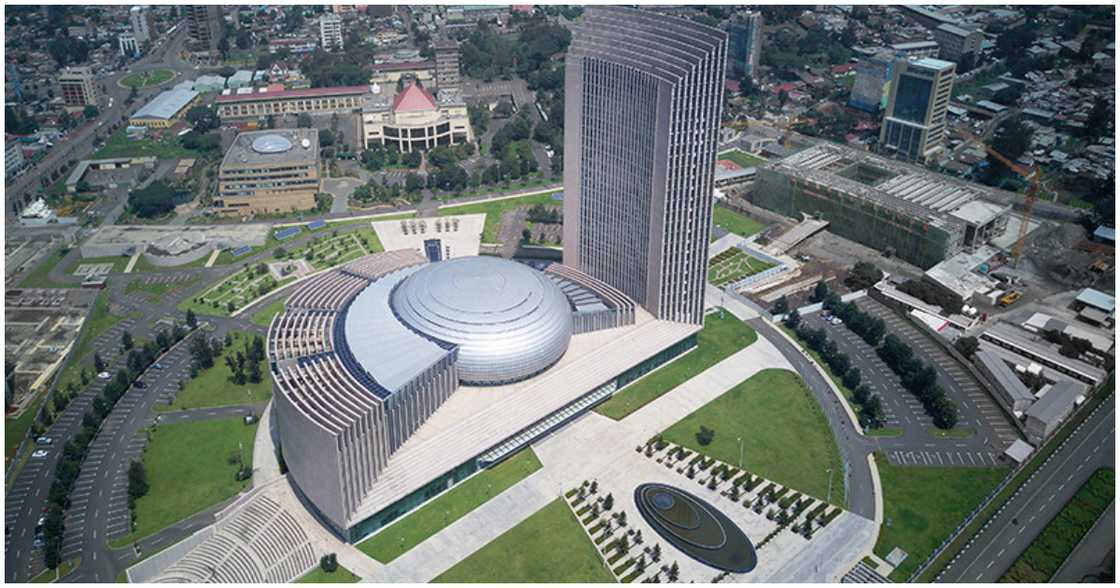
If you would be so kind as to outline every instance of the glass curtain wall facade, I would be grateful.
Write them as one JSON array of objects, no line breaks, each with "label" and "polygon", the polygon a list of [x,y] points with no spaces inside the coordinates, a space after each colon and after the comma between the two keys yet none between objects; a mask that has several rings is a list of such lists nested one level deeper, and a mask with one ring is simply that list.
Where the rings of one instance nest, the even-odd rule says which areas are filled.
[{"label": "glass curtain wall facade", "polygon": [[582,25],[576,26],[566,68],[565,199],[564,262],[619,289],[660,319],[702,325],[708,242],[710,233],[714,175],[728,39],[722,31],[693,22],[638,9],[600,6],[587,9]]}]

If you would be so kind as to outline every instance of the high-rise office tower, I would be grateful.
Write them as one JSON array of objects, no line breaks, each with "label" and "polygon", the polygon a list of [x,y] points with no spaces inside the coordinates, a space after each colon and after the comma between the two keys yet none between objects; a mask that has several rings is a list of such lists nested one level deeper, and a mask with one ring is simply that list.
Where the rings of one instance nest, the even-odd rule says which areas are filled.
[{"label": "high-rise office tower", "polygon": [[132,6],[129,13],[132,33],[137,43],[142,44],[147,43],[153,40],[155,35],[154,16],[150,6]]},{"label": "high-rise office tower", "polygon": [[855,108],[876,114],[885,108],[884,100],[888,95],[895,63],[905,58],[890,50],[882,50],[871,56],[861,58],[856,68],[856,77],[850,94],[849,105]]},{"label": "high-rise office tower", "polygon": [[728,68],[732,77],[737,80],[746,77],[755,78],[758,74],[758,66],[760,57],[763,21],[763,17],[759,12],[750,11],[738,14],[728,22]]},{"label": "high-rise office tower", "polygon": [[437,88],[441,91],[448,89],[457,89],[460,84],[460,56],[458,42],[453,39],[442,39],[432,44],[435,60],[435,72]]},{"label": "high-rise office tower", "polygon": [[326,13],[320,19],[321,46],[325,51],[343,50],[343,32],[342,19],[337,13]]},{"label": "high-rise office tower", "polygon": [[181,10],[187,24],[189,36],[199,48],[215,52],[224,32],[224,17],[221,5],[184,5]]},{"label": "high-rise office tower", "polygon": [[952,90],[956,67],[954,63],[931,58],[924,58],[911,61],[902,60],[895,65],[887,111],[883,121],[880,140],[881,151],[896,154],[905,159],[925,161],[936,155],[942,150],[945,138],[946,114]]},{"label": "high-rise office tower", "polygon": [[583,23],[575,28],[566,68],[564,182],[564,262],[622,290],[659,319],[702,324],[716,152],[721,113],[727,41],[725,32],[687,20],[632,8],[596,6],[586,9]]},{"label": "high-rise office tower", "polygon": [[58,79],[64,104],[68,110],[76,110],[81,109],[88,105],[97,105],[98,96],[95,81],[95,76],[89,67],[74,67],[65,69],[61,72]]}]

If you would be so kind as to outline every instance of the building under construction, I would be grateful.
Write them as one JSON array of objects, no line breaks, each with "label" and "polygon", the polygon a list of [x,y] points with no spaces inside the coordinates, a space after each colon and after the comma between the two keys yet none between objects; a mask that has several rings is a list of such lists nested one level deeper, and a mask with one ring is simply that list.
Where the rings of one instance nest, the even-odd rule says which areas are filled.
[{"label": "building under construction", "polygon": [[838,235],[881,251],[888,251],[925,270],[964,249],[982,245],[1005,232],[1011,207],[1006,196],[997,190],[928,171],[922,168],[835,144],[819,144],[813,147],[760,168],[750,198],[755,204],[791,217],[810,215],[830,222],[829,230]]}]

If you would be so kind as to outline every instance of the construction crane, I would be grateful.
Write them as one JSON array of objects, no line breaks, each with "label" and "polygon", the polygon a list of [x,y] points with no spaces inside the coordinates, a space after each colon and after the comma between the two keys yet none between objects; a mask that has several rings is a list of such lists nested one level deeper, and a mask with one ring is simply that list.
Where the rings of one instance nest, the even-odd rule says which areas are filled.
[{"label": "construction crane", "polygon": [[1019,228],[1019,235],[1011,251],[1012,267],[1017,267],[1018,262],[1025,245],[1033,209],[1038,197],[1041,175],[1041,171],[1038,166],[1028,167],[1015,162],[987,144],[979,138],[967,131],[957,128],[956,130],[970,142],[982,146],[986,152],[1009,168],[1029,183],[1026,192],[1023,213],[1023,218]]}]

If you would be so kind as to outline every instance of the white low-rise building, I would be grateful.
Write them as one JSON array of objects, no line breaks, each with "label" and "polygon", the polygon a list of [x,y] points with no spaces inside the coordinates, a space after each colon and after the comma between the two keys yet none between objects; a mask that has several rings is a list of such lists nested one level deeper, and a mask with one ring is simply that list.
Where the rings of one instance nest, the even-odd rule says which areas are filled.
[{"label": "white low-rise building", "polygon": [[365,99],[362,110],[362,126],[365,149],[375,144],[394,145],[402,152],[428,149],[443,145],[452,145],[473,141],[466,103],[454,92],[441,92],[439,101],[420,84],[411,83],[394,96],[383,94],[379,85],[372,86],[373,91]]}]

